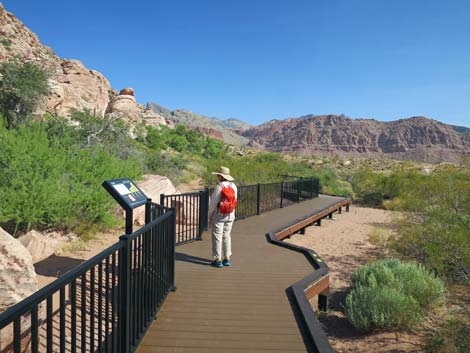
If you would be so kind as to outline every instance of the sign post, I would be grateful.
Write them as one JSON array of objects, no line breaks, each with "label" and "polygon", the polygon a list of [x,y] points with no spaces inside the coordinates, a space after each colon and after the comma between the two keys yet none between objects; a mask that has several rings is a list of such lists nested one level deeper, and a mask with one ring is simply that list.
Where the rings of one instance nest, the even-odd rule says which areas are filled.
[{"label": "sign post", "polygon": [[133,227],[133,209],[146,204],[148,200],[147,196],[143,193],[131,179],[127,178],[123,178],[121,179],[117,179],[105,181],[101,184],[108,192],[119,204],[126,212],[126,234],[131,234]]}]

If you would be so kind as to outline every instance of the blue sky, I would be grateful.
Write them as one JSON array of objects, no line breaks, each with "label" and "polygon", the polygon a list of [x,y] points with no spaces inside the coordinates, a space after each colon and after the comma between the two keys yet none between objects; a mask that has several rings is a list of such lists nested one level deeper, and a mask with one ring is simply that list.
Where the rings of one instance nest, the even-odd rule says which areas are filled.
[{"label": "blue sky", "polygon": [[4,6],[21,20],[61,57],[79,59],[87,66],[103,73],[115,89],[132,86],[140,103],[152,101],[172,109],[187,109],[201,114],[223,118],[234,117],[256,125],[274,118],[279,119],[309,114],[343,114],[356,118],[373,118],[386,121],[413,116],[422,115],[448,123],[470,127],[470,0],[394,0],[223,0],[123,1],[119,0],[43,1],[3,0]]}]

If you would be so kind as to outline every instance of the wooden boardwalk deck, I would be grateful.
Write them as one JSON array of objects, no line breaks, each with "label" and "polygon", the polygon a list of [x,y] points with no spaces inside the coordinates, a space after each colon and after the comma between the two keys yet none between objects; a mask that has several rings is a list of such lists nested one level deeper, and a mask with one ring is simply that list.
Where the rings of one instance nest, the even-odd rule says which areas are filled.
[{"label": "wooden boardwalk deck", "polygon": [[268,243],[266,233],[271,230],[342,200],[338,197],[322,196],[318,198],[235,222],[232,233],[233,266],[217,269],[210,266],[211,248],[210,234],[206,232],[202,240],[177,247],[176,262],[176,292],[170,294],[159,312],[156,320],[146,334],[137,350],[138,353],[181,352],[201,353],[222,352],[313,352],[312,345],[308,337],[305,324],[292,296],[287,289],[295,282],[303,278],[312,272],[313,268],[302,254]]}]

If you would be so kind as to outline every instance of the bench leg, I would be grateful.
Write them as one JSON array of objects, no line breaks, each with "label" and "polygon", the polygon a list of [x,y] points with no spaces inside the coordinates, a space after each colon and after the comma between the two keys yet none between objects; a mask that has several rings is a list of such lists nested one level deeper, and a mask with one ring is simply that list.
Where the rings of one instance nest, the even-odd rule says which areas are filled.
[{"label": "bench leg", "polygon": [[330,213],[328,216],[329,219],[333,219],[333,213]]},{"label": "bench leg", "polygon": [[316,225],[319,226],[321,226],[321,219],[320,219],[316,221]]},{"label": "bench leg", "polygon": [[341,214],[342,212],[342,208],[341,206],[338,210],[338,214]]},{"label": "bench leg", "polygon": [[318,297],[318,308],[321,312],[322,311],[326,312],[328,308],[328,297],[326,293],[322,294],[319,294]]},{"label": "bench leg", "polygon": [[347,204],[346,207],[346,212],[349,212],[349,206],[351,205]]},{"label": "bench leg", "polygon": [[301,228],[299,232],[301,235],[305,235],[306,229],[307,228],[303,228],[302,229]]}]

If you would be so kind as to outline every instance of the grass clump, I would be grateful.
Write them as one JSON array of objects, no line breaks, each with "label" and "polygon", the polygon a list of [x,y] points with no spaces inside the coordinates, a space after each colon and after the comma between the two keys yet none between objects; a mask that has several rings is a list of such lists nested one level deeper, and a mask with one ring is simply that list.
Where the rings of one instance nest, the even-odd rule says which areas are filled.
[{"label": "grass clump", "polygon": [[468,353],[470,350],[470,324],[462,321],[454,320],[449,320],[440,328],[428,336],[424,344],[423,351],[426,353]]},{"label": "grass clump", "polygon": [[363,266],[351,275],[353,289],[346,298],[346,307],[347,317],[354,327],[361,331],[367,332],[377,329],[411,328],[423,319],[427,311],[434,305],[442,301],[444,293],[444,285],[437,277],[427,271],[424,267],[413,264],[403,263],[396,259],[389,259],[376,262],[372,264]]}]

